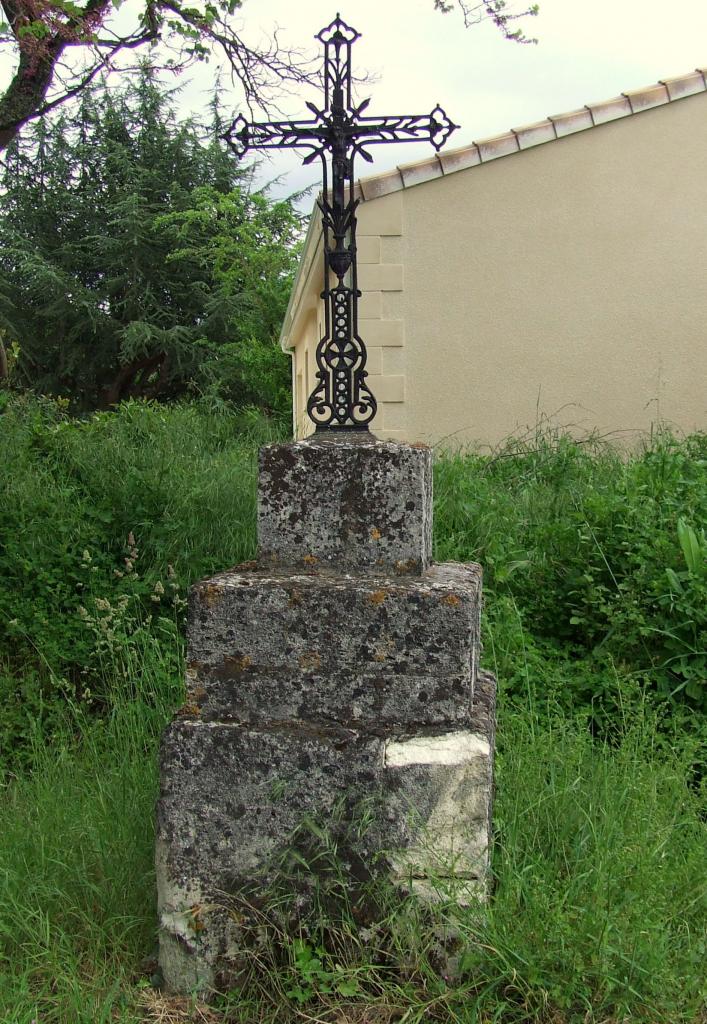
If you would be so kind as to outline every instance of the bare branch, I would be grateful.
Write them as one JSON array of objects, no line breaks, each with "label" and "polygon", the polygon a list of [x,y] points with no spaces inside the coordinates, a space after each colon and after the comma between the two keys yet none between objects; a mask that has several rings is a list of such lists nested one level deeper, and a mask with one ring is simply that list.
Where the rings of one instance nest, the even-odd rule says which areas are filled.
[{"label": "bare branch", "polygon": [[[233,20],[233,4],[223,0],[212,0],[201,10],[188,0],[131,0],[131,7],[137,16],[130,32],[118,34],[105,24],[113,8],[112,0],[85,0],[81,6],[65,6],[57,0],[0,0],[0,7],[10,25],[9,41],[19,56],[17,71],[4,95],[0,97],[0,152],[15,136],[22,125],[53,110],[85,89],[102,70],[114,71],[113,61],[119,54],[158,42],[170,53],[163,65],[176,74],[215,53],[221,56],[229,68],[232,81],[241,88],[248,110],[277,111],[277,98],[290,87],[319,81],[318,66],[305,59],[300,51],[281,45],[276,30],[265,46],[250,46]],[[432,0],[437,11],[448,12],[455,6],[461,11],[466,26],[489,19],[506,38],[525,43],[531,42],[516,25],[519,19],[538,13],[534,4],[522,10],[514,10],[517,0]],[[61,75],[59,69],[64,51],[83,51],[86,55],[85,67]]]},{"label": "bare branch", "polygon": [[[525,36],[522,28],[512,28],[510,24],[523,18],[536,16],[539,12],[538,4],[533,3],[523,10],[515,11],[508,7],[507,0],[479,0],[473,4],[465,0],[456,0],[456,4],[462,13],[465,27],[475,25],[485,20],[491,21],[501,32],[506,39],[525,44],[532,44],[537,43],[537,39]],[[448,0],[434,0],[434,8],[443,13],[448,13],[453,10],[454,4]]]},{"label": "bare branch", "polygon": [[0,0],[0,5],[9,24],[14,34],[19,16],[19,8],[17,3],[12,0]]}]

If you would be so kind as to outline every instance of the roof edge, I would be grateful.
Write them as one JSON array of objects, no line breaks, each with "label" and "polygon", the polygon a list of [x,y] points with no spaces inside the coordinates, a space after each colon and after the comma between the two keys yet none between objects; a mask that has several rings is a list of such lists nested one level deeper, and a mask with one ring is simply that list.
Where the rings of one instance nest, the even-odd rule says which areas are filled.
[{"label": "roof edge", "polygon": [[589,129],[697,94],[707,92],[707,66],[681,76],[662,80],[653,85],[623,93],[618,97],[587,105],[579,109],[550,116],[538,122],[511,129],[503,133],[475,141],[465,146],[439,152],[430,158],[398,166],[392,170],[358,180],[354,187],[355,197],[365,202],[440,177],[506,156]]},{"label": "roof edge", "polygon": [[290,334],[291,328],[297,318],[299,308],[306,286],[314,258],[319,248],[319,240],[322,233],[322,228],[319,205],[315,199],[302,247],[302,254],[293,283],[279,336],[279,345],[285,353],[292,347],[290,343]]}]

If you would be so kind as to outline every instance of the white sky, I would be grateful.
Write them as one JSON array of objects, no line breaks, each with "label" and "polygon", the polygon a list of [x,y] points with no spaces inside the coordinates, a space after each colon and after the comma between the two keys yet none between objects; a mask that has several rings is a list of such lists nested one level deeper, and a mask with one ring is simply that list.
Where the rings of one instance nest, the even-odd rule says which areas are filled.
[{"label": "white sky", "polygon": [[[373,97],[369,114],[427,113],[438,101],[460,128],[447,143],[451,148],[630,90],[707,66],[707,0],[565,0],[540,0],[540,15],[524,20],[526,34],[538,37],[538,45],[521,45],[504,40],[489,22],[464,29],[460,12],[442,15],[433,11],[433,0],[338,0],[341,17],[363,34],[353,48],[355,67],[372,73],[378,79],[362,89],[360,98]],[[278,24],[283,42],[320,52],[320,46],[311,37],[336,14],[337,0],[245,0],[241,14],[248,33],[267,32]],[[293,151],[279,155],[261,169],[264,180],[283,172],[286,176],[275,193],[291,192],[318,180],[318,166],[301,167],[301,158]],[[360,177],[432,154],[432,147],[422,144],[372,146],[375,164],[357,163]],[[284,105],[288,116],[307,116],[303,99],[319,99],[316,95],[294,97]],[[183,97],[189,105],[199,106],[200,93],[196,82]]]},{"label": "white sky", "polygon": [[[444,15],[434,12],[432,0],[255,0],[245,0],[240,15],[247,40],[256,40],[279,26],[283,43],[308,49],[313,56],[322,51],[312,36],[339,13],[363,35],[353,48],[355,66],[377,77],[361,90],[360,99],[372,96],[370,114],[423,114],[439,102],[460,127],[447,146],[454,147],[593,102],[707,65],[707,0],[567,0],[540,0],[540,16],[524,20],[526,34],[539,37],[538,46],[506,42],[489,22],[465,29],[459,11]],[[303,168],[298,153],[292,151],[264,161],[259,176],[264,181],[283,175],[273,194],[288,194],[318,180],[318,165]],[[372,146],[375,165],[358,162],[357,173],[363,176],[430,155],[432,148],[423,144]],[[199,68],[181,96],[185,110],[198,112],[208,100],[209,67]],[[292,97],[282,103],[287,116],[307,116],[304,99],[319,100],[317,91]],[[0,68],[0,88],[11,68]],[[139,0],[127,0],[124,10]]]}]

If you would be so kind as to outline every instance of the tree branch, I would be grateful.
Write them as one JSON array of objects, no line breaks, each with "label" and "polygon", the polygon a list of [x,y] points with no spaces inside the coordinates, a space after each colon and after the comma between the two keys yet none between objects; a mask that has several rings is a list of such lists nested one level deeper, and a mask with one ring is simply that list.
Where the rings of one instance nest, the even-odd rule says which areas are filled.
[{"label": "tree branch", "polygon": [[[532,3],[525,10],[517,11],[508,8],[507,0],[477,0],[473,2],[466,0],[456,0],[457,5],[461,11],[466,29],[485,20],[490,20],[501,32],[506,39],[525,44],[532,44],[537,43],[537,39],[526,36],[521,28],[512,29],[510,23],[525,17],[535,17],[539,12],[538,4]],[[449,0],[434,0],[434,8],[443,13],[449,13],[455,5]]]},{"label": "tree branch", "polygon": [[[119,37],[115,40],[95,41],[93,45],[97,48],[107,48],[108,53],[99,52],[99,59],[74,85],[64,89],[51,101],[44,103],[42,101],[47,92],[62,52],[67,47],[87,44],[80,40],[63,42],[57,45],[56,53],[46,71],[46,81],[36,82],[34,91],[28,93],[33,76],[27,76],[27,63],[22,61],[10,86],[0,101],[0,152],[6,147],[23,125],[42,116],[61,105],[68,99],[81,93],[118,53],[127,49],[135,49],[156,39],[154,31],[150,30],[138,35]],[[25,88],[25,102],[16,102],[16,97],[21,97],[23,84]]]},{"label": "tree branch", "polygon": [[103,407],[108,408],[116,405],[122,398],[132,396],[138,374],[146,380],[161,364],[165,359],[165,352],[158,352],[134,360],[122,366],[111,383],[103,392]]},{"label": "tree branch", "polygon": [[0,5],[9,24],[14,34],[19,16],[19,9],[14,0],[0,0]]}]

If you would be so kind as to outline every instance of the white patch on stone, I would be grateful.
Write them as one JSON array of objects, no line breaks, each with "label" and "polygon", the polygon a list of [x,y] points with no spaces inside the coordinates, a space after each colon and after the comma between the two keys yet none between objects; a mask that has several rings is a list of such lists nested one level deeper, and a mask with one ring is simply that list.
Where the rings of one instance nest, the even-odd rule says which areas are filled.
[{"label": "white patch on stone", "polygon": [[488,757],[490,753],[489,743],[485,738],[469,731],[457,731],[435,736],[419,736],[401,740],[389,740],[385,742],[384,758],[386,767],[401,767],[419,764],[458,765],[480,756]]},{"label": "white patch on stone", "polygon": [[164,911],[160,916],[160,926],[173,936],[186,942],[188,946],[193,947],[196,934],[194,923],[194,915],[190,908],[185,910]]}]

